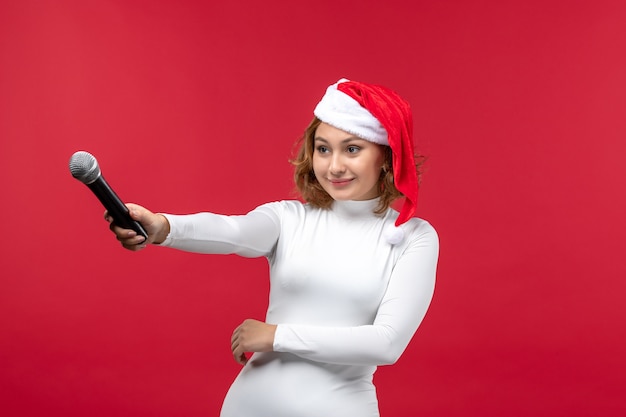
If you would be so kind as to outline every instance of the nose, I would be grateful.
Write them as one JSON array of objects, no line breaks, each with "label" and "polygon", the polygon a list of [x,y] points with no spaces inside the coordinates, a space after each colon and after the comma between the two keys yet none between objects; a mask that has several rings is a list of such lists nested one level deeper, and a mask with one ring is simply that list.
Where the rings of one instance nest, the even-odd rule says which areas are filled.
[{"label": "nose", "polygon": [[330,162],[329,169],[330,174],[334,176],[338,176],[344,173],[346,170],[343,160],[342,155],[339,153],[334,153],[331,158]]}]

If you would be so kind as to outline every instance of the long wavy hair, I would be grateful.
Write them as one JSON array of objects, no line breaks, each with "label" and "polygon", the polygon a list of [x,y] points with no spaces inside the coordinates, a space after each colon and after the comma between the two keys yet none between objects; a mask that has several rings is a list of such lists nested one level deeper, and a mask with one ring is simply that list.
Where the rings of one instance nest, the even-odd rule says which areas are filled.
[{"label": "long wavy hair", "polygon": [[[294,177],[296,188],[304,200],[315,207],[324,208],[330,208],[334,200],[323,188],[316,178],[313,169],[314,140],[317,127],[323,122],[315,116],[302,135],[296,143],[297,151],[297,156],[289,161],[295,166]],[[392,152],[390,146],[380,145],[384,150],[384,160],[379,179],[380,199],[379,204],[373,212],[377,214],[383,214],[395,200],[403,196],[394,185],[393,164]],[[422,168],[425,158],[420,155],[414,155],[415,165],[419,184],[421,180]]]}]

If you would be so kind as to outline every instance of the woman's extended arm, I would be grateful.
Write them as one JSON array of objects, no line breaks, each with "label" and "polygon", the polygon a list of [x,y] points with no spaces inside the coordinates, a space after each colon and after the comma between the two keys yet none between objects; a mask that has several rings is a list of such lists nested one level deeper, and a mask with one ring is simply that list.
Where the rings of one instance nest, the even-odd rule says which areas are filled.
[{"label": "woman's extended arm", "polygon": [[229,216],[210,213],[201,213],[184,215],[156,214],[139,205],[128,203],[128,207],[132,218],[142,223],[148,234],[148,239],[144,242],[143,237],[139,236],[132,230],[120,228],[113,223],[111,218],[105,212],[105,218],[110,224],[110,228],[124,247],[134,251],[141,250],[151,243],[191,252],[210,254],[236,254],[247,257],[254,257],[265,256],[271,252],[280,234],[280,227],[276,220],[261,210],[256,209],[245,215]]}]

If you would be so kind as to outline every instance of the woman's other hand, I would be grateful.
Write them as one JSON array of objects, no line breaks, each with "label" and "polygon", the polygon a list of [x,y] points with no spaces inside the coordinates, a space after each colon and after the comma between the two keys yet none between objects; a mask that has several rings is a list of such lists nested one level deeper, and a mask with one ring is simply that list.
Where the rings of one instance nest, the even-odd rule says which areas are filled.
[{"label": "woman's other hand", "polygon": [[243,365],[247,363],[248,359],[245,352],[268,352],[273,351],[274,336],[276,331],[276,325],[269,324],[253,319],[247,319],[234,330],[231,340],[231,348],[234,357],[237,362]]}]

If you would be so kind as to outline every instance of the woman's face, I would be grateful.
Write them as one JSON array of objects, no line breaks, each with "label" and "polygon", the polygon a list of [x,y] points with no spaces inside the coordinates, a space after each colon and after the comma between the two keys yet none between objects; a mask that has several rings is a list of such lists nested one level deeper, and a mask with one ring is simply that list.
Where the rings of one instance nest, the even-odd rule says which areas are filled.
[{"label": "woman's face", "polygon": [[325,123],[321,123],[316,130],[314,138],[313,167],[316,178],[325,191],[335,200],[368,200],[378,197],[380,193],[379,186],[379,181],[381,170],[384,160],[384,151],[382,146],[365,140]]}]

